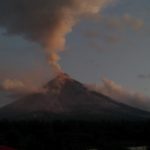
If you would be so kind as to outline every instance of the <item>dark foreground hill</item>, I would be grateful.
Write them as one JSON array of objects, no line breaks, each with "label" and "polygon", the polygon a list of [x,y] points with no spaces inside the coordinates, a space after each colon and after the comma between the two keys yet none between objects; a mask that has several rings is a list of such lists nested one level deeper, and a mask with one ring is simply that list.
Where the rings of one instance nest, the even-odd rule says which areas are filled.
[{"label": "dark foreground hill", "polygon": [[4,120],[0,122],[0,145],[6,145],[17,149],[18,150],[92,150],[129,150],[128,147],[139,146],[150,146],[150,140],[149,138],[150,132],[149,125],[150,127],[150,122],[134,122],[120,121],[110,122],[100,121],[102,122],[94,121],[68,120],[63,121],[59,120],[54,120],[51,122],[35,120],[13,121]]}]

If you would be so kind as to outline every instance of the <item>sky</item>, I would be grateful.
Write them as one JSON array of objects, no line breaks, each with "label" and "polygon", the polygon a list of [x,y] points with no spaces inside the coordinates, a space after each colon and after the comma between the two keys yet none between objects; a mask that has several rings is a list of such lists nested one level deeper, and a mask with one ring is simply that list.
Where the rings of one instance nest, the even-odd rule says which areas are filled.
[{"label": "sky", "polygon": [[[150,1],[146,0],[118,0],[106,5],[99,14],[92,14],[92,17],[84,17],[73,26],[72,31],[67,32],[66,39],[66,45],[63,52],[59,52],[60,58],[59,63],[64,72],[68,73],[71,77],[84,83],[93,84],[101,84],[101,78],[107,78],[128,89],[142,93],[150,97],[150,66],[149,68],[150,60],[149,58],[150,54],[150,31],[149,27],[150,23],[149,17],[150,9]],[[8,33],[6,26],[2,25],[0,20],[0,82],[2,83],[6,80],[23,80],[30,84],[40,85],[45,83],[52,78],[52,68],[47,62],[47,57],[40,43],[41,39],[31,40],[17,33],[17,34]],[[7,97],[3,90],[0,94],[0,105],[2,105],[9,102],[11,100],[6,100],[10,97]],[[4,1],[0,0],[0,3]]]}]

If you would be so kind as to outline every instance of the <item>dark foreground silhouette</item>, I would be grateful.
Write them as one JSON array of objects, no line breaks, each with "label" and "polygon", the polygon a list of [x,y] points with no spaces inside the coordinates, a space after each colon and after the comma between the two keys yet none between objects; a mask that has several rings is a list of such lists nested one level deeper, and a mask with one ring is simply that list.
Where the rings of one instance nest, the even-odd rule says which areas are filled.
[{"label": "dark foreground silhouette", "polygon": [[0,146],[0,150],[14,150],[16,149],[6,146]]},{"label": "dark foreground silhouette", "polygon": [[128,147],[133,146],[150,145],[150,121],[144,122],[125,122],[127,121],[119,122],[109,122],[103,121],[99,122],[93,121],[88,121],[68,120],[64,121],[60,120],[56,120],[51,122],[49,121],[30,120],[26,121],[27,120],[17,121],[12,121],[2,120],[0,123],[0,145],[6,145],[12,147],[18,150],[86,150],[90,149],[111,150],[126,150]]}]

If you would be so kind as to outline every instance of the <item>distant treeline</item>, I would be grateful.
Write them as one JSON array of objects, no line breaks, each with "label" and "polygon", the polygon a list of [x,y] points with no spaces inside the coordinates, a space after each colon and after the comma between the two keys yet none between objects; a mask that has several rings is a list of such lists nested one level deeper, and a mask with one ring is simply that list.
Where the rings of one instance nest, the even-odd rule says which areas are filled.
[{"label": "distant treeline", "polygon": [[103,150],[113,150],[113,148],[116,150],[122,150],[129,146],[149,145],[150,141],[150,121],[144,122],[130,122],[126,121],[118,122],[110,122],[102,121],[98,122],[94,121],[69,120],[57,120],[53,121],[35,120],[10,121],[6,120],[0,120],[0,145],[4,145],[11,146],[19,150],[86,150],[90,149],[95,148]]}]

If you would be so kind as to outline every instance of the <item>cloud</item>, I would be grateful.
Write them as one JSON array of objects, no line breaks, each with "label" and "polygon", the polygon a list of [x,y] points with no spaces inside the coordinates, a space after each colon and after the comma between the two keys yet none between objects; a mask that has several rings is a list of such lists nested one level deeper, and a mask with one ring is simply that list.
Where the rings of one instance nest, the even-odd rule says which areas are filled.
[{"label": "cloud", "polygon": [[122,22],[122,19],[118,17],[112,16],[110,17],[104,17],[103,21],[104,21],[107,28],[112,29],[120,30],[124,28],[124,22]]},{"label": "cloud", "polygon": [[108,17],[109,18],[104,18],[104,23],[105,21],[106,28],[110,29],[110,31],[116,30],[116,31],[115,35],[114,32],[109,32],[109,34],[105,36],[106,41],[109,43],[115,43],[120,42],[122,38],[120,37],[120,33],[124,31],[126,31],[126,29],[130,28],[134,31],[138,31],[142,29],[144,25],[144,21],[138,18],[136,18],[127,14],[124,14],[124,15],[120,17],[116,17],[114,16],[110,18]]},{"label": "cloud", "polygon": [[19,90],[23,88],[24,88],[24,83],[18,80],[13,80],[7,79],[3,81],[2,85],[2,89],[7,90],[5,91]]},{"label": "cloud", "polygon": [[46,89],[42,86],[49,80],[53,77],[52,73],[48,69],[43,67],[44,66],[37,65],[33,70],[29,70],[26,72],[21,73],[17,74],[14,73],[13,75],[10,73],[4,71],[0,73],[0,107],[3,105],[5,105],[14,101],[17,99],[21,99],[20,98],[33,93],[45,93],[46,91]]},{"label": "cloud", "polygon": [[140,30],[144,25],[144,21],[140,19],[135,18],[127,14],[126,13],[123,17],[123,19],[125,22],[126,24],[127,22],[127,26],[128,25],[133,29],[136,31]]},{"label": "cloud", "polygon": [[[7,97],[12,98],[16,98],[21,97],[27,94],[29,91],[27,91],[26,86],[22,81],[14,79],[7,79],[3,81],[0,85],[0,92],[7,93]],[[3,97],[5,100],[6,98],[5,96],[5,98]],[[7,102],[8,101],[4,102],[7,103]]]},{"label": "cloud", "polygon": [[128,27],[130,27],[135,31],[139,31],[144,25],[144,21],[138,18],[136,18],[128,14],[125,14],[120,17],[113,16],[110,18],[111,17],[107,17],[105,18],[104,16],[104,20],[105,22],[107,27],[110,29],[122,30]]},{"label": "cloud", "polygon": [[[105,16],[99,17],[99,21],[100,20],[102,21],[97,22],[97,26],[98,25],[102,28],[95,28],[85,29],[82,31],[82,35],[89,40],[95,40],[95,44],[97,42],[99,44],[97,41],[99,40],[104,41],[110,44],[115,44],[119,42],[121,42],[125,40],[121,35],[122,34],[126,31],[128,30],[126,29],[131,29],[132,31],[136,31],[136,32],[143,28],[144,24],[144,21],[138,18],[136,18],[132,16],[127,14],[123,14],[122,16],[112,16],[114,15],[109,16]],[[100,29],[102,29],[106,32],[104,32]],[[95,46],[91,47],[94,48],[95,48]]]},{"label": "cloud", "polygon": [[[11,100],[15,100],[22,97],[26,95],[28,95],[32,93],[45,93],[46,91],[47,90],[43,87],[40,87],[36,86],[31,82],[26,81],[28,80],[21,81],[23,80],[11,79],[5,79],[0,85],[0,92],[4,93],[8,96],[6,97],[13,99]],[[6,102],[7,104],[7,101]]]},{"label": "cloud", "polygon": [[143,109],[149,111],[150,111],[150,97],[146,96],[145,96],[142,94],[138,92],[135,92],[126,88],[125,88],[122,86],[118,84],[113,81],[106,78],[104,78],[103,81],[104,82],[100,85],[94,85],[90,86],[90,89],[94,90],[110,97],[118,102],[130,105],[130,106],[137,107],[141,109]]},{"label": "cloud", "polygon": [[139,77],[137,78],[144,79],[150,79],[150,74],[141,74],[137,76]]},{"label": "cloud", "polygon": [[91,30],[87,30],[83,32],[83,35],[88,38],[99,38],[100,34],[98,31]]},{"label": "cloud", "polygon": [[93,16],[98,15],[101,10],[107,5],[111,3],[114,0],[56,0],[4,0],[0,0],[0,26],[6,29],[7,34],[19,35],[27,39],[38,43],[42,45],[45,50],[48,57],[49,62],[52,67],[54,72],[61,71],[61,69],[57,62],[61,59],[59,58],[58,53],[64,50],[66,45],[66,38],[67,34],[71,32],[75,24],[79,22],[82,17]]},{"label": "cloud", "polygon": [[120,40],[121,42],[121,38],[118,36],[114,34],[108,36],[106,36],[106,40],[109,44],[110,43],[114,44],[119,42]]},{"label": "cloud", "polygon": [[35,91],[33,89],[33,87],[26,86],[28,85],[23,81],[16,79],[6,79],[2,81],[0,85],[0,91],[5,92],[9,93],[7,94],[18,95],[22,95],[26,94],[30,92],[31,92]]}]

